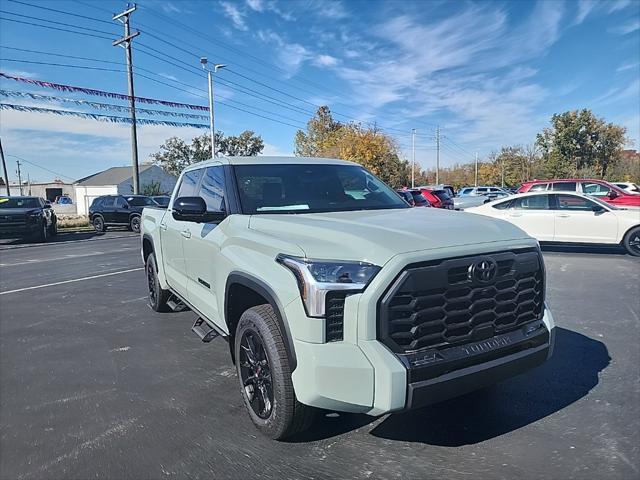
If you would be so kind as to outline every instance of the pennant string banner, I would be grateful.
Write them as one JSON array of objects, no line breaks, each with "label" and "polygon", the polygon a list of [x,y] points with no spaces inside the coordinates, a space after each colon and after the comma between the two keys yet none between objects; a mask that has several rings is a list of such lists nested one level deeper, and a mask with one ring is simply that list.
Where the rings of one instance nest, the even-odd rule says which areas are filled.
[{"label": "pennant string banner", "polygon": [[[112,110],[124,112],[131,112],[128,106],[95,102],[79,99],[74,99],[23,92],[0,89],[0,96],[4,97],[29,99],[55,103],[55,102],[70,103],[80,106],[85,106],[100,110]],[[136,108],[136,112],[139,112],[151,115],[161,115],[184,118],[188,118],[208,121],[209,117],[205,115],[194,114],[179,112],[162,110],[158,110],[142,108]]]},{"label": "pennant string banner", "polygon": [[[0,72],[0,77],[19,82],[35,85],[44,88],[54,89],[60,91],[82,93],[88,95],[97,96],[122,100],[128,100],[131,98],[127,95],[118,93],[61,84],[50,82],[15,76]],[[136,102],[151,104],[157,104],[169,107],[204,111],[208,111],[208,107],[205,106],[168,101],[144,97],[135,97]]]},{"label": "pennant string banner", "polygon": [[[50,114],[65,116],[71,116],[111,123],[118,123],[131,124],[131,119],[127,117],[123,117],[82,112],[44,108],[4,103],[0,103],[0,110],[11,110],[23,112],[28,112]],[[137,118],[135,124],[142,125],[158,125],[176,127],[187,127],[203,129],[209,129],[209,125],[205,124],[187,123],[159,120],[143,119]]]}]

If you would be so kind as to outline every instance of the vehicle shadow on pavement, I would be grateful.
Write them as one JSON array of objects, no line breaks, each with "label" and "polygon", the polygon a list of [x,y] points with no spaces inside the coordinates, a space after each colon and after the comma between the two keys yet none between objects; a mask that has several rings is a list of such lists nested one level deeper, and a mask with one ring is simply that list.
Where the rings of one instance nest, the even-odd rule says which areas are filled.
[{"label": "vehicle shadow on pavement", "polygon": [[530,424],[562,409],[588,394],[599,383],[599,373],[609,365],[611,359],[604,343],[567,329],[556,327],[556,343],[553,357],[540,367],[494,386],[458,398],[410,412],[389,416],[372,430],[371,434],[381,438],[453,447],[478,443],[510,432]]}]

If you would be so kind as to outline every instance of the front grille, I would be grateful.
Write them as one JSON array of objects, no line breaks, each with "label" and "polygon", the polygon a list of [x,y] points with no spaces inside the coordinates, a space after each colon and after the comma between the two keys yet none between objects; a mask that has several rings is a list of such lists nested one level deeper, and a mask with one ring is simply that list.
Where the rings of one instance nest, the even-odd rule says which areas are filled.
[{"label": "front grille", "polygon": [[0,225],[5,226],[21,226],[26,225],[27,221],[27,216],[24,214],[0,214]]},{"label": "front grille", "polygon": [[[482,340],[517,328],[525,323],[542,318],[544,307],[544,270],[537,249],[524,249],[483,255],[453,258],[441,261],[410,265],[403,271],[379,302],[378,337],[395,352],[408,352],[426,348],[438,348]],[[475,278],[470,268],[484,261],[494,266],[495,275],[488,281]]]},{"label": "front grille", "polygon": [[345,299],[348,292],[340,291],[331,291],[326,294],[325,303],[326,321],[325,325],[326,331],[326,342],[340,341],[343,340],[344,309]]}]

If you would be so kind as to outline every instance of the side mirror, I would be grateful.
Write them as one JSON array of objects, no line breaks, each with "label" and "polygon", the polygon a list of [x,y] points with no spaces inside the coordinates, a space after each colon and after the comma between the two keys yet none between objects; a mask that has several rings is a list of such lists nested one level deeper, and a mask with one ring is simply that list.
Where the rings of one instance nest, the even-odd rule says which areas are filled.
[{"label": "side mirror", "polygon": [[226,217],[226,212],[207,212],[206,203],[202,197],[179,197],[174,202],[172,212],[173,218],[180,221],[187,221],[199,223],[220,222]]},{"label": "side mirror", "polygon": [[43,207],[45,209],[51,209],[52,207],[51,203],[50,201],[46,201]]},{"label": "side mirror", "polygon": [[593,205],[592,207],[592,211],[597,214],[603,213],[607,211],[603,206],[599,205]]},{"label": "side mirror", "polygon": [[610,199],[614,199],[618,197],[619,195],[616,191],[612,190],[611,190],[608,195],[609,200]]}]

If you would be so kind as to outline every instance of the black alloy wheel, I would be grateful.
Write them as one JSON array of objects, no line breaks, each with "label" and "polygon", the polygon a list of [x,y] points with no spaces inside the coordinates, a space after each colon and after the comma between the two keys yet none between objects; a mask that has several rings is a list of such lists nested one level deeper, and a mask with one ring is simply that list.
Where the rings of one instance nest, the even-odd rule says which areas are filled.
[{"label": "black alloy wheel", "polygon": [[271,414],[274,401],[273,388],[269,360],[261,338],[259,334],[251,329],[247,329],[243,334],[240,343],[239,362],[241,379],[245,394],[250,406],[255,414],[262,419],[267,419]]},{"label": "black alloy wheel", "polygon": [[101,216],[96,216],[93,221],[93,225],[96,232],[102,233],[106,230],[103,217]]},{"label": "black alloy wheel", "polygon": [[635,227],[628,232],[625,236],[623,242],[624,246],[629,254],[635,256],[640,256],[640,227]]},{"label": "black alloy wheel", "polygon": [[138,233],[140,232],[140,223],[141,217],[137,215],[131,218],[130,223],[130,228],[133,232]]}]

